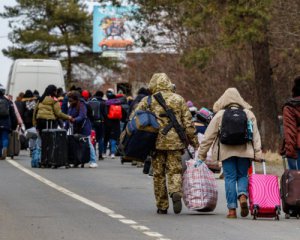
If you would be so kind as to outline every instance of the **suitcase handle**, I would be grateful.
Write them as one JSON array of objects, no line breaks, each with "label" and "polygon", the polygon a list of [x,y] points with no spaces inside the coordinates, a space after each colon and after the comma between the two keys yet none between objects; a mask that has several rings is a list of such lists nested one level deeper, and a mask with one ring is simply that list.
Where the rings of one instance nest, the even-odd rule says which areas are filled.
[{"label": "suitcase handle", "polygon": [[47,120],[46,123],[46,129],[49,129],[49,121],[50,121],[50,129],[52,129],[53,125],[51,124],[53,124],[52,120],[51,120]]},{"label": "suitcase handle", "polygon": [[252,160],[252,164],[253,174],[256,174],[255,166],[255,162],[259,162],[262,163],[263,167],[263,174],[266,175],[266,160],[262,159],[260,160],[254,160],[256,161]]},{"label": "suitcase handle", "polygon": [[[284,155],[282,156],[283,162],[284,171],[285,170],[289,169],[288,168],[286,163],[288,160],[288,158]],[[298,161],[296,160],[295,159],[296,163],[296,170],[299,171]]]}]

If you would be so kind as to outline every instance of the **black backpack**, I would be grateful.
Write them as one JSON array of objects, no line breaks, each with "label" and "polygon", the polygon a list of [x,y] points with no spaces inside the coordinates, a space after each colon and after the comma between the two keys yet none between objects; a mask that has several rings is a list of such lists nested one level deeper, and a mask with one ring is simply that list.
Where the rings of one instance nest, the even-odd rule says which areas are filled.
[{"label": "black backpack", "polygon": [[0,117],[8,117],[9,115],[9,104],[8,100],[4,98],[0,98]]},{"label": "black backpack", "polygon": [[94,121],[104,120],[102,119],[101,108],[101,102],[99,101],[95,98],[94,98],[92,99],[88,102],[88,104],[90,107],[92,111],[92,116]]},{"label": "black backpack", "polygon": [[242,108],[227,108],[224,113],[223,115],[220,132],[220,141],[222,144],[231,145],[242,145],[248,142],[247,122],[248,122],[247,116],[245,112]]}]

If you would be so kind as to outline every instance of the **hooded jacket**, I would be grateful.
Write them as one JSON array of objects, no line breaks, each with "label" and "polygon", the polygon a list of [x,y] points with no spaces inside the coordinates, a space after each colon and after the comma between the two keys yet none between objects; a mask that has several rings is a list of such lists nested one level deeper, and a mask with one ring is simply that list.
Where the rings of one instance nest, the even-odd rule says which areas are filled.
[{"label": "hooded jacket", "polygon": [[30,97],[28,98],[24,98],[23,97],[22,102],[23,107],[22,105],[23,112],[22,110],[21,116],[24,122],[25,128],[28,129],[32,127],[32,121],[34,110],[36,106],[36,98],[34,97]]},{"label": "hooded jacket", "polygon": [[65,114],[61,111],[60,103],[56,100],[49,96],[46,96],[43,101],[36,106],[33,116],[37,116],[35,117],[33,117],[33,126],[36,126],[36,119],[53,120],[59,119],[68,120],[69,118],[69,116]]},{"label": "hooded jacket", "polygon": [[283,115],[284,137],[284,145],[282,154],[285,154],[287,157],[296,159],[298,158],[297,149],[300,149],[300,97],[296,97],[296,98],[289,99],[286,103],[283,109]]},{"label": "hooded jacket", "polygon": [[[240,95],[236,88],[228,88],[224,93],[217,101],[214,105],[213,109],[216,114],[211,121],[206,130],[203,141],[200,145],[198,157],[202,160],[206,159],[207,153],[212,145],[212,159],[222,161],[234,156],[238,157],[249,158],[261,158],[261,142],[260,135],[258,130],[256,118],[250,109],[252,108]],[[247,115],[248,120],[251,120],[253,124],[253,144],[249,141],[248,143],[241,145],[225,145],[219,142],[219,130],[221,126],[222,118],[226,108],[230,106],[234,108],[242,107]],[[218,157],[218,151],[219,153],[219,160]]]},{"label": "hooded jacket", "polygon": [[[154,74],[149,84],[149,89],[153,95],[154,94],[160,92],[165,100],[167,105],[172,109],[180,125],[184,128],[190,143],[193,147],[198,147],[198,142],[195,133],[195,128],[192,123],[192,117],[189,111],[185,101],[181,96],[173,92],[173,86],[168,76],[164,73],[158,73]],[[161,150],[180,150],[185,148],[185,146],[180,139],[175,129],[171,128],[169,132],[166,135],[162,134],[163,129],[168,125],[169,125],[170,121],[167,116],[161,116],[165,114],[164,110],[154,98],[155,97],[151,96],[151,100],[150,111],[154,113],[157,116],[160,127],[158,137],[156,143],[156,149]],[[147,101],[148,97],[144,97],[135,110],[135,111],[148,109]]]},{"label": "hooded jacket", "polygon": [[7,101],[7,105],[9,108],[9,114],[8,116],[0,117],[0,130],[3,129],[9,131],[15,130],[17,126],[17,121],[15,112],[13,102],[8,99],[8,98],[3,95],[0,97],[1,100]]}]

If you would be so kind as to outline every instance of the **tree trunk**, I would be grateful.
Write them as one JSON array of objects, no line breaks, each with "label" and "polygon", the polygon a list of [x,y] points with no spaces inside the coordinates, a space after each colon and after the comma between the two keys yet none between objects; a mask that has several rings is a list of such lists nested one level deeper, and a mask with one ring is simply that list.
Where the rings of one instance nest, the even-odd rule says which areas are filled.
[{"label": "tree trunk", "polygon": [[272,70],[270,62],[269,47],[269,42],[267,36],[264,41],[258,42],[253,42],[252,45],[253,62],[255,74],[255,82],[259,108],[257,116],[259,121],[259,125],[262,141],[262,145],[264,150],[274,150],[278,149],[279,137],[279,124],[277,107],[275,91],[272,76]]},{"label": "tree trunk", "polygon": [[71,55],[71,50],[68,46],[67,55],[68,53],[67,65],[67,69],[66,80],[65,84],[67,89],[71,89],[70,88],[72,84],[72,63],[71,58],[72,60]]}]

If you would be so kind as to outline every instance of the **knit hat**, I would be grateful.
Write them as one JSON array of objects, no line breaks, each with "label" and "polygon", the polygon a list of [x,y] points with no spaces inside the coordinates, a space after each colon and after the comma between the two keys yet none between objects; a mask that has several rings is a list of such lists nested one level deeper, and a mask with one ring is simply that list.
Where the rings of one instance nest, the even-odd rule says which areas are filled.
[{"label": "knit hat", "polygon": [[194,106],[193,102],[189,100],[188,102],[187,100],[187,106],[190,108]]},{"label": "knit hat", "polygon": [[88,90],[83,90],[81,94],[82,96],[85,100],[89,99],[90,94],[89,94]]},{"label": "knit hat", "polygon": [[107,91],[108,92],[114,93],[114,89],[112,88],[108,88]]}]

